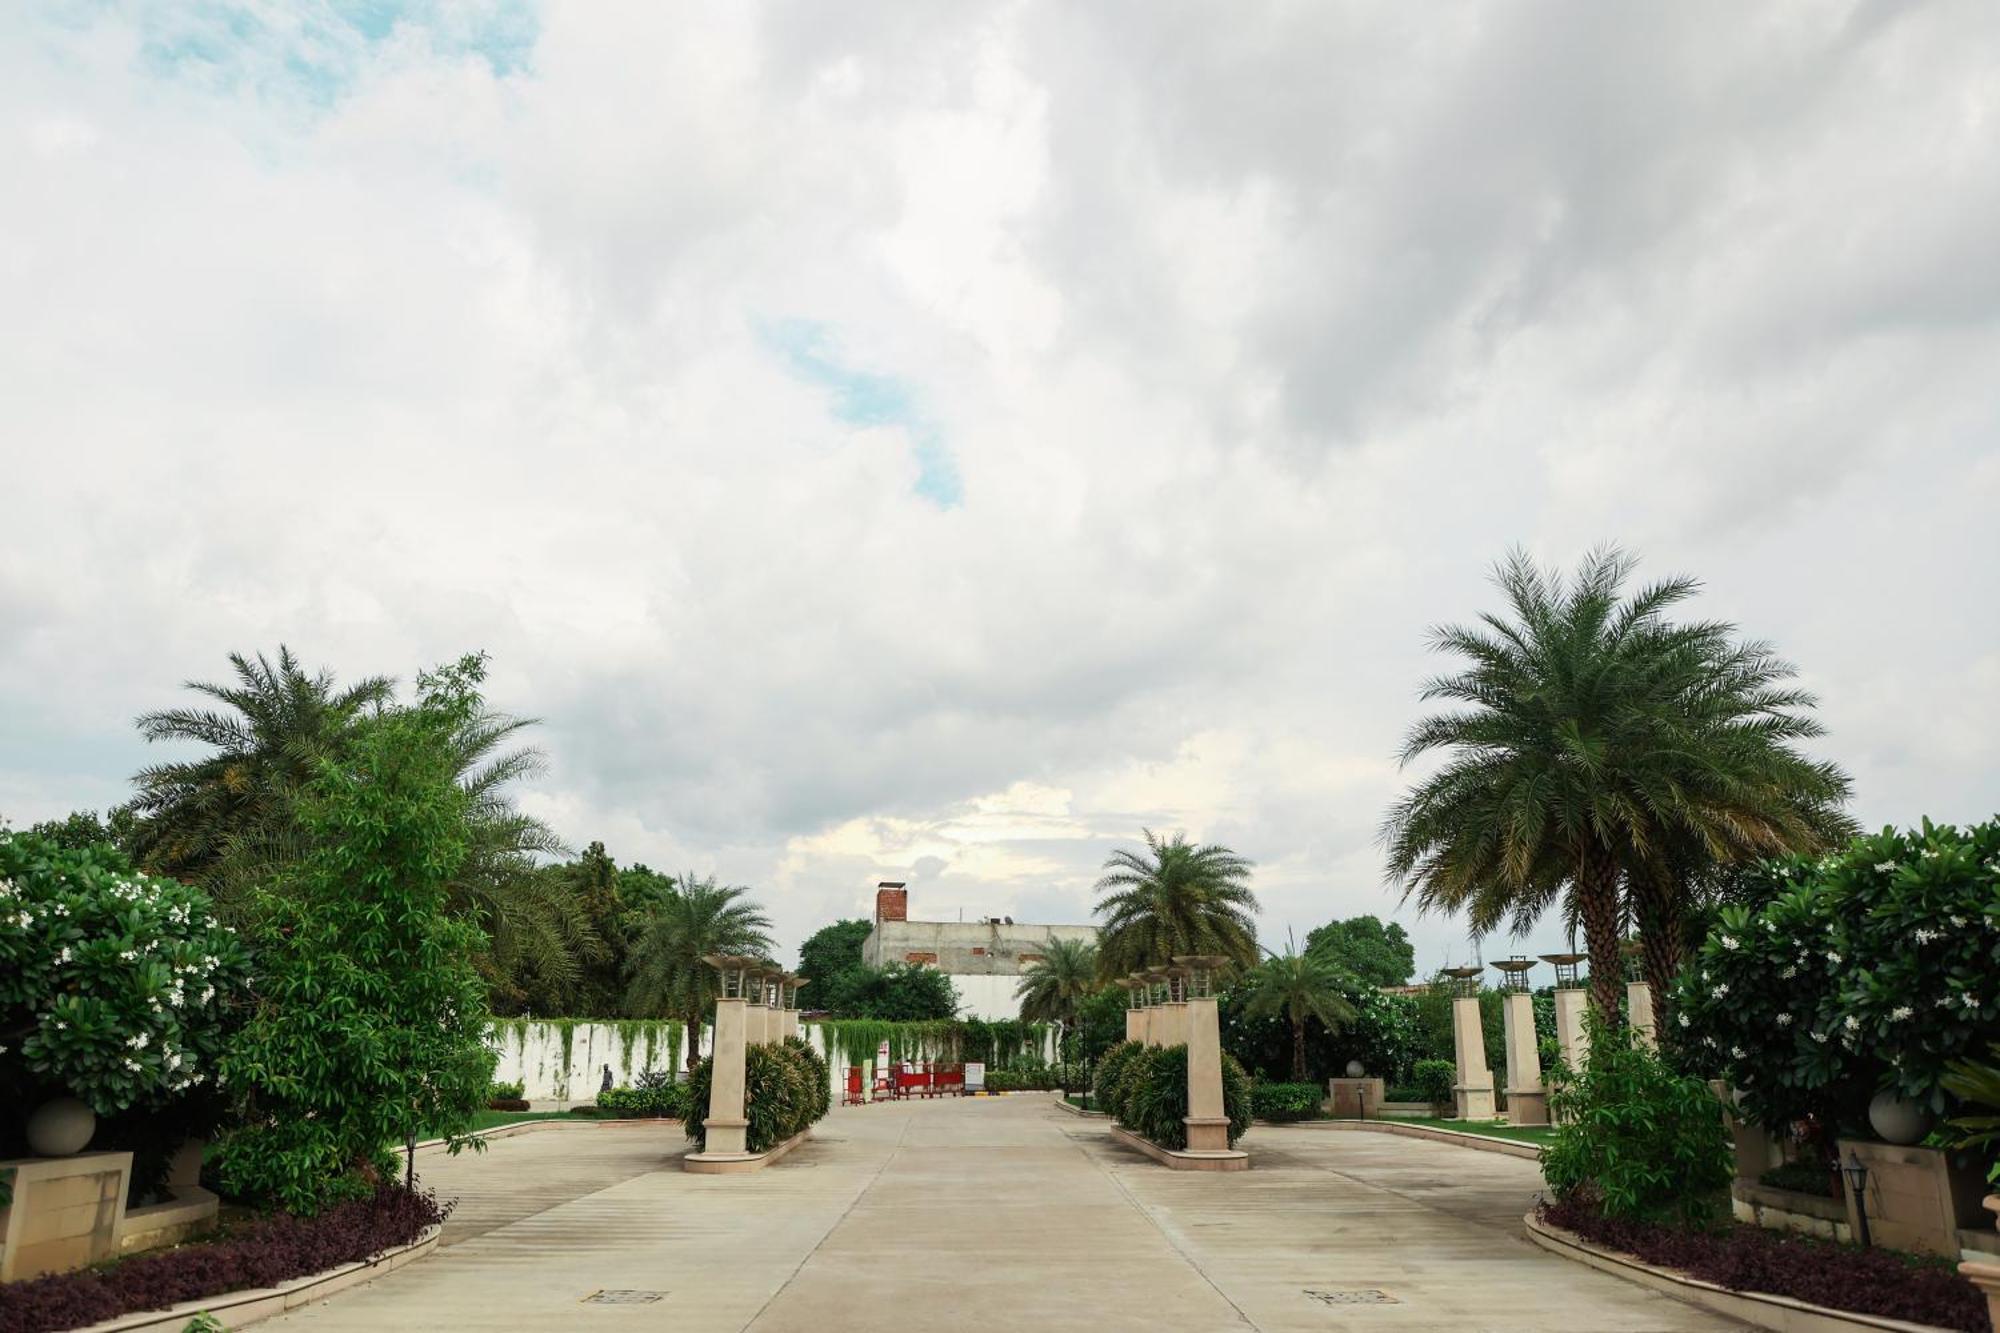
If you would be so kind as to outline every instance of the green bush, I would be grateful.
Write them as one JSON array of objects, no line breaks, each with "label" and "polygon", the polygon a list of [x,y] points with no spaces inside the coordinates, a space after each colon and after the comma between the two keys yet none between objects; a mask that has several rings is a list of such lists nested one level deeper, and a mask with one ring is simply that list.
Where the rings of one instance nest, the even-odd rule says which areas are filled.
[{"label": "green bush", "polygon": [[[781,1043],[751,1045],[745,1053],[746,1148],[752,1152],[763,1152],[805,1130],[822,1117],[830,1106],[831,1092],[827,1064],[801,1040],[789,1038]],[[681,1093],[686,1134],[702,1150],[706,1150],[706,1117],[712,1080],[712,1056],[699,1062]]]},{"label": "green bush", "polygon": [[1133,1062],[1150,1048],[1139,1042],[1128,1041],[1110,1048],[1096,1067],[1093,1096],[1097,1109],[1115,1116],[1120,1114],[1124,1090],[1123,1081]]},{"label": "green bush", "polygon": [[596,1104],[598,1112],[605,1117],[624,1118],[684,1118],[687,1102],[686,1085],[676,1084],[670,1071],[656,1073],[649,1071],[640,1075],[633,1086],[612,1088],[599,1093]]},{"label": "green bush", "polygon": [[[1187,1047],[1181,1046],[1146,1048],[1128,1064],[1119,1081],[1119,1124],[1172,1151],[1184,1149],[1187,1143],[1185,1117],[1189,1114],[1187,1090]],[[1222,1059],[1224,1110],[1229,1120],[1228,1141],[1232,1146],[1252,1122],[1254,1093],[1252,1080],[1235,1058],[1224,1052]]]},{"label": "green bush", "polygon": [[1454,1103],[1454,1088],[1457,1076],[1455,1061],[1438,1059],[1427,1059],[1415,1062],[1412,1073],[1412,1081],[1418,1100],[1427,1102],[1436,1107]]},{"label": "green bush", "polygon": [[488,1100],[514,1101],[523,1099],[525,1088],[522,1082],[496,1082],[489,1084]]},{"label": "green bush", "polygon": [[1318,1085],[1309,1083],[1256,1082],[1252,1091],[1252,1107],[1255,1118],[1271,1122],[1288,1122],[1316,1118],[1320,1113],[1322,1094]]},{"label": "green bush", "polygon": [[1608,1032],[1591,1017],[1591,1054],[1586,1068],[1550,1095],[1551,1111],[1560,1128],[1542,1152],[1544,1180],[1561,1200],[1579,1199],[1597,1206],[1608,1217],[1703,1222],[1715,1215],[1733,1176],[1733,1157],[1720,1103],[1703,1080],[1671,1071],[1653,1052],[1635,1043],[1628,1027]]}]

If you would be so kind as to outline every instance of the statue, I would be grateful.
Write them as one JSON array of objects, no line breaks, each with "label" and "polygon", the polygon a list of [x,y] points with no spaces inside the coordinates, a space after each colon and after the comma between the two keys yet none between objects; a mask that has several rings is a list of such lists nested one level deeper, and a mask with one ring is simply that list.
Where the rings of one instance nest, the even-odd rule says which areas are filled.
[{"label": "statue", "polygon": [[600,1092],[610,1092],[613,1087],[613,1076],[609,1064],[602,1066],[603,1071]]}]

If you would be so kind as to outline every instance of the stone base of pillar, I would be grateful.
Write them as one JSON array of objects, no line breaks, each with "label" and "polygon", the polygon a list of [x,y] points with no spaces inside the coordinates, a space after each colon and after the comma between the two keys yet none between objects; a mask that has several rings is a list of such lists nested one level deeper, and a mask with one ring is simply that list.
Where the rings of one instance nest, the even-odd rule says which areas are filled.
[{"label": "stone base of pillar", "polygon": [[1507,1113],[1510,1124],[1518,1126],[1529,1125],[1546,1125],[1550,1123],[1547,1094],[1544,1090],[1538,1088],[1531,1090],[1507,1090]]},{"label": "stone base of pillar", "polygon": [[1183,1118],[1187,1129],[1187,1152],[1213,1152],[1229,1150],[1228,1133],[1228,1118],[1199,1118],[1190,1116]]},{"label": "stone base of pillar", "polygon": [[1250,1156],[1244,1151],[1231,1149],[1175,1151],[1163,1148],[1142,1136],[1114,1124],[1109,1130],[1113,1139],[1132,1147],[1171,1169],[1201,1171],[1236,1171],[1249,1169]]},{"label": "stone base of pillar", "polygon": [[1483,1084],[1462,1084],[1453,1086],[1456,1117],[1465,1120],[1489,1120],[1497,1118],[1494,1090],[1490,1080]]},{"label": "stone base of pillar", "polygon": [[738,1155],[747,1153],[746,1140],[747,1118],[724,1118],[710,1117],[705,1122],[706,1134],[703,1155],[712,1156],[726,1154]]},{"label": "stone base of pillar", "polygon": [[777,1161],[810,1139],[813,1133],[809,1127],[763,1153],[706,1151],[682,1156],[683,1171],[698,1174],[736,1174],[758,1170]]}]

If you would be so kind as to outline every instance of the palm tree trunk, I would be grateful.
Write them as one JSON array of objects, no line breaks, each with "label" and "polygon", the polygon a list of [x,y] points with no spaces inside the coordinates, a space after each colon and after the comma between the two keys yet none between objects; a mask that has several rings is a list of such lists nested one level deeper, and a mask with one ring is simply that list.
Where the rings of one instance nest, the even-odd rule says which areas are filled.
[{"label": "palm tree trunk", "polygon": [[1305,1023],[1303,1019],[1293,1020],[1293,1068],[1294,1082],[1302,1083],[1307,1081],[1306,1058]]},{"label": "palm tree trunk", "polygon": [[1644,969],[1651,992],[1656,1032],[1666,1032],[1671,1016],[1673,984],[1679,970],[1681,950],[1681,924],[1678,911],[1680,886],[1666,867],[1654,867],[1641,884],[1638,904]]},{"label": "palm tree trunk", "polygon": [[1592,1003],[1607,1031],[1621,1027],[1620,1003],[1623,979],[1623,961],[1619,929],[1618,864],[1607,848],[1593,842],[1582,849],[1575,888],[1578,910],[1584,926],[1586,948],[1589,956]]},{"label": "palm tree trunk", "polygon": [[686,1019],[687,1059],[687,1068],[691,1075],[700,1062],[700,1040],[702,1021],[702,1016],[699,1010],[690,1011]]}]

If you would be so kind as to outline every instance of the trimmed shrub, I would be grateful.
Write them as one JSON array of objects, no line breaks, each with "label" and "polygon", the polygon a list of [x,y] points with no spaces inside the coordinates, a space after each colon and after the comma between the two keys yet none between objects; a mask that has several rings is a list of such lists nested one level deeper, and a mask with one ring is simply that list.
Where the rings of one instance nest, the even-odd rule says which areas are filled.
[{"label": "trimmed shrub", "polygon": [[1595,1203],[1607,1217],[1706,1221],[1715,1215],[1733,1176],[1733,1158],[1720,1103],[1703,1080],[1675,1073],[1649,1050],[1634,1043],[1629,1028],[1606,1031],[1593,1017],[1590,1021],[1592,1048],[1587,1067],[1550,1095],[1550,1111],[1560,1127],[1541,1155],[1544,1178],[1559,1199]]},{"label": "trimmed shrub", "polygon": [[508,1101],[524,1099],[525,1088],[522,1082],[496,1082],[489,1085],[489,1101]]},{"label": "trimmed shrub", "polygon": [[[1121,1125],[1165,1148],[1180,1150],[1186,1148],[1187,1084],[1187,1047],[1147,1048],[1127,1066],[1120,1080],[1122,1104],[1117,1114]],[[1232,1146],[1251,1123],[1254,1097],[1252,1080],[1233,1056],[1224,1053],[1222,1060],[1224,1109],[1229,1120],[1228,1141]]]},{"label": "trimmed shrub", "polygon": [[1254,1118],[1272,1122],[1288,1122],[1316,1118],[1320,1113],[1322,1095],[1318,1084],[1258,1082],[1253,1085],[1251,1101]]},{"label": "trimmed shrub", "polygon": [[1120,1082],[1132,1062],[1148,1048],[1139,1042],[1127,1041],[1111,1048],[1098,1063],[1094,1077],[1093,1096],[1098,1109],[1117,1116],[1120,1106]]},{"label": "trimmed shrub", "polygon": [[[827,1064],[801,1040],[789,1039],[781,1043],[752,1045],[745,1051],[746,1148],[751,1152],[764,1152],[807,1128],[824,1115],[830,1106],[831,1092]],[[681,1095],[686,1135],[701,1150],[706,1150],[706,1117],[712,1080],[712,1056],[702,1060],[693,1071]]]},{"label": "trimmed shrub", "polygon": [[280,1214],[263,1217],[234,1228],[220,1239],[127,1258],[107,1268],[63,1274],[0,1285],[0,1328],[12,1333],[43,1333],[88,1325],[134,1311],[154,1310],[247,1288],[268,1286],[351,1263],[415,1240],[448,1217],[452,1204],[439,1205],[433,1194],[387,1184],[365,1198],[344,1201],[311,1218]]},{"label": "trimmed shrub", "polygon": [[1642,1221],[1611,1219],[1580,1201],[1542,1205],[1540,1217],[1591,1242],[1735,1291],[1753,1291],[1796,1299],[1827,1307],[1971,1333],[1989,1333],[1990,1326],[1981,1292],[1942,1260],[1916,1260],[1887,1249],[1863,1249],[1746,1225],[1728,1224],[1715,1229],[1695,1230]]},{"label": "trimmed shrub", "polygon": [[671,1071],[649,1071],[639,1074],[633,1086],[613,1088],[599,1093],[596,1105],[598,1114],[610,1118],[683,1118],[687,1102],[686,1087],[675,1082]]},{"label": "trimmed shrub", "polygon": [[1448,1106],[1454,1104],[1454,1087],[1457,1075],[1455,1061],[1439,1059],[1427,1059],[1415,1062],[1412,1072],[1412,1084],[1417,1095],[1415,1099],[1430,1103],[1433,1107]]}]

